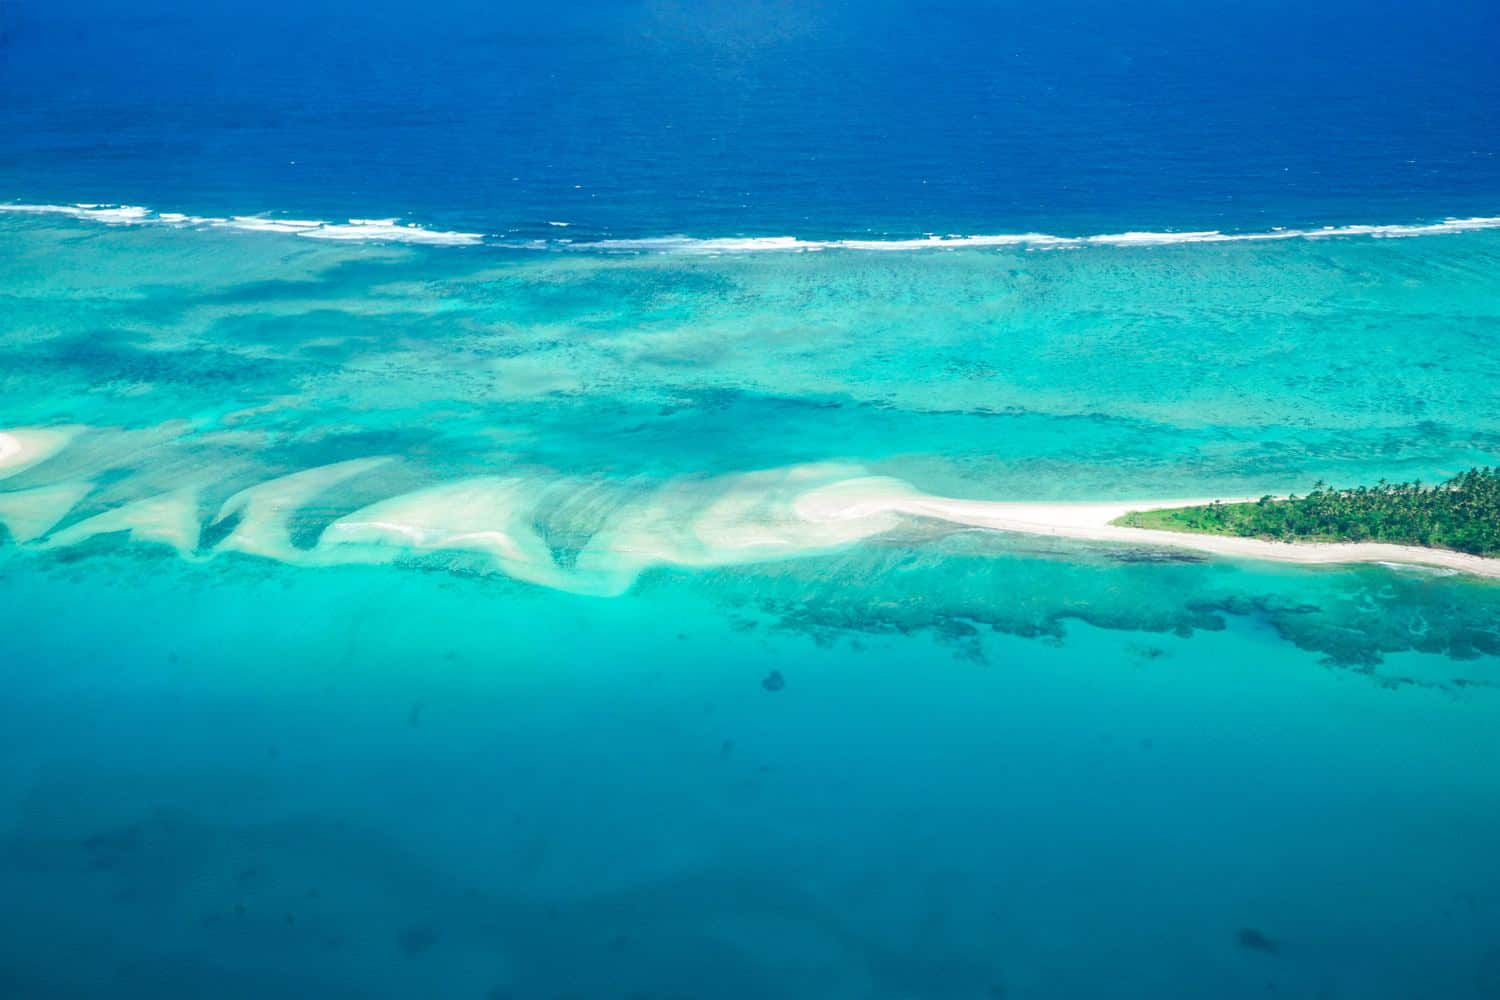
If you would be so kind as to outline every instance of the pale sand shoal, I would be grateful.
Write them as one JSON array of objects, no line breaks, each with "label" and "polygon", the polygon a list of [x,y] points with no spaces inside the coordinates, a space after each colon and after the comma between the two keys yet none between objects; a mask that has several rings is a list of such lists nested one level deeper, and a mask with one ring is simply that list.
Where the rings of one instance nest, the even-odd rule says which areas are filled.
[{"label": "pale sand shoal", "polygon": [[[1432,567],[1500,579],[1500,560],[1439,549],[1380,543],[1285,542],[1120,526],[1112,523],[1129,512],[1206,504],[1208,499],[1119,502],[1000,502],[926,495],[901,480],[849,474],[853,467],[824,463],[739,474],[688,488],[670,485],[643,503],[623,506],[580,554],[577,566],[605,583],[582,581],[590,587],[618,593],[646,567],[661,564],[715,566],[798,556],[889,532],[903,515],[982,529],[1126,545],[1153,545],[1244,558],[1307,564],[1387,563]],[[582,585],[560,575],[545,546],[529,527],[547,486],[516,478],[480,477],[390,498],[330,525],[313,556],[291,544],[287,519],[314,495],[392,459],[382,455],[307,470],[250,487],[227,500],[218,518],[237,517],[237,527],[217,547],[292,561],[342,561],[349,546],[482,549],[529,579],[541,565],[551,585]],[[197,495],[188,487],[168,495],[146,499],[83,521],[61,533],[54,542],[68,545],[101,532],[128,530],[187,552],[197,547]],[[42,538],[92,486],[88,478],[0,492],[0,520],[17,541]],[[0,430],[0,481],[37,465],[68,445],[81,427]],[[1227,502],[1254,501],[1248,498],[1219,498]]]},{"label": "pale sand shoal", "polygon": [[79,428],[71,426],[48,428],[16,428],[0,431],[0,478],[12,475],[40,462],[61,450],[78,433]]}]

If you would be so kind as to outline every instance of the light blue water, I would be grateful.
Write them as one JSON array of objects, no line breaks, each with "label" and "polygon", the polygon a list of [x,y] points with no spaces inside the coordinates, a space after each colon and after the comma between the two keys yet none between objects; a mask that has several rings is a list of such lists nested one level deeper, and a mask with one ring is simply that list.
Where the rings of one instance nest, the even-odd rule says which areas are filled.
[{"label": "light blue water", "polygon": [[[974,499],[1145,497],[1303,489],[1314,481],[1441,476],[1500,452],[1493,372],[1498,233],[1057,250],[610,256],[326,243],[285,235],[9,215],[2,392],[9,428],[60,427],[50,456],[0,470],[0,659],[5,663],[5,977],[14,995],[687,996],[1483,996],[1497,984],[1499,784],[1495,777],[1500,592],[1490,583],[1405,569],[1291,569],[976,532],[913,519],[846,536],[810,529],[793,511],[805,491],[871,473]],[[393,520],[414,535],[349,528]]]},{"label": "light blue water", "polygon": [[[367,7],[357,19],[312,3],[193,11],[91,2],[0,7],[0,790],[0,994],[7,997],[904,998],[1205,997],[1480,998],[1500,994],[1500,586],[1461,576],[1379,566],[1306,568],[990,532],[888,510],[820,519],[828,502],[916,493],[995,501],[1262,495],[1385,478],[1434,480],[1500,458],[1500,173],[1493,5],[1244,8],[838,4]],[[1008,237],[897,248],[925,234]]]},{"label": "light blue water", "polygon": [[[111,554],[5,574],[6,615],[53,622],[86,610],[90,627],[8,636],[7,906],[28,916],[7,935],[15,994],[265,995],[762,996],[1213,995],[1482,996],[1493,982],[1495,782],[1482,763],[1493,751],[1494,688],[1452,688],[1456,676],[1494,682],[1489,663],[1413,654],[1390,655],[1378,674],[1422,676],[1404,685],[1329,664],[1279,637],[1265,611],[1193,613],[1203,632],[1142,633],[1172,611],[1168,597],[1224,590],[1271,600],[1372,601],[1393,582],[1378,570],[1329,581],[1243,571],[934,561],[911,576],[986,592],[1131,584],[1142,616],[1106,629],[1070,620],[1057,640],[992,633],[983,620],[947,618],[891,567],[857,560],[741,574],[660,577],[627,597],[600,602],[482,580],[353,568],[314,573],[258,562],[207,571],[173,561]],[[1275,940],[1274,954],[1236,944],[1247,927]],[[759,685],[771,665],[787,678],[774,695]],[[880,615],[907,600],[909,623]]]}]

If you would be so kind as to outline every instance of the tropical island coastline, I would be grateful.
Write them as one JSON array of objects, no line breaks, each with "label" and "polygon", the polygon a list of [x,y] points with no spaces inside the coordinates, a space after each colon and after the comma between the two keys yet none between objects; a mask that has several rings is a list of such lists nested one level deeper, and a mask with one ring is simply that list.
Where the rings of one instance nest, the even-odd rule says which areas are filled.
[{"label": "tropical island coastline", "polygon": [[1386,563],[1434,567],[1500,579],[1500,469],[1474,468],[1437,485],[1425,486],[1418,482],[1334,490],[1321,483],[1305,496],[1111,503],[980,503],[933,498],[910,504],[911,511],[990,529],[1097,541],[1162,545],[1224,555],[1309,564]]}]

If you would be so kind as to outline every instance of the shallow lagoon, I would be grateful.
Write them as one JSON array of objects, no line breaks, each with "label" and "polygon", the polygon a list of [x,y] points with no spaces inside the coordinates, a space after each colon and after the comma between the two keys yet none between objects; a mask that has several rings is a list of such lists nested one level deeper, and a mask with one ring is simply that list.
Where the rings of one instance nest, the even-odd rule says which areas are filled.
[{"label": "shallow lagoon", "polygon": [[[0,479],[0,656],[8,681],[0,803],[7,926],[0,979],[16,995],[683,996],[1484,996],[1500,987],[1500,781],[1492,772],[1500,714],[1500,587],[1456,577],[1381,568],[1298,569],[960,531],[912,521],[852,545],[819,543],[754,559],[644,564],[616,597],[517,580],[486,549],[384,550],[379,561],[312,558],[330,525],[384,500],[483,475],[527,484],[508,514],[567,583],[622,529],[732,506],[739,526],[776,526],[774,496],[748,497],[755,475],[813,464],[899,478],[923,490],[990,499],[1143,497],[1306,489],[1312,482],[1437,477],[1500,454],[1493,344],[1500,234],[1036,251],[623,256],[321,244],[291,236],[6,217],[0,426],[80,426],[58,454]],[[123,535],[164,495],[197,533],[181,550]],[[391,455],[295,490],[287,476]]]}]

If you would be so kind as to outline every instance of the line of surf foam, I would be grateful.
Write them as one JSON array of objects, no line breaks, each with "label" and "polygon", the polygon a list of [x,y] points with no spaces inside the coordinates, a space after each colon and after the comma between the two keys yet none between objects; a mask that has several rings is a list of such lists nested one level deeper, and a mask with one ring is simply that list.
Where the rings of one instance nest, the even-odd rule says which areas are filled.
[{"label": "line of surf foam", "polygon": [[224,229],[246,232],[289,235],[312,239],[346,242],[400,243],[439,246],[472,246],[484,243],[484,234],[433,229],[394,218],[376,219],[351,219],[343,223],[320,220],[293,219],[262,215],[219,217],[191,215],[173,212],[158,212],[141,206],[81,204],[67,205],[0,203],[0,212],[34,215],[52,215],[115,226],[166,226],[182,228]]},{"label": "line of surf foam", "polygon": [[1410,224],[1366,224],[1304,228],[1275,228],[1258,232],[1192,231],[1135,231],[1077,236],[1062,236],[1040,233],[996,234],[991,235],[933,234],[917,238],[802,239],[794,236],[711,238],[676,236],[635,239],[611,239],[569,244],[567,249],[614,253],[645,253],[703,255],[837,251],[893,252],[975,248],[1067,249],[1093,247],[1144,247],[1189,244],[1243,243],[1348,238],[1407,238],[1500,229],[1500,216],[1448,218],[1437,222]]},{"label": "line of surf foam", "polygon": [[219,217],[189,215],[127,205],[75,204],[69,205],[0,203],[0,213],[60,216],[114,226],[157,225],[286,235],[327,241],[417,244],[435,246],[492,246],[505,249],[568,252],[718,256],[763,253],[806,253],[826,251],[898,252],[970,249],[1005,249],[1051,250],[1096,247],[1152,247],[1191,244],[1216,244],[1359,238],[1390,239],[1445,235],[1500,229],[1500,216],[1455,217],[1419,223],[1329,225],[1318,227],[1278,227],[1261,231],[1138,231],[1070,236],[1034,232],[1007,234],[930,234],[915,238],[893,237],[819,239],[790,236],[697,237],[684,235],[588,240],[548,239],[512,239],[478,233],[434,229],[397,219],[353,219],[340,223],[322,220],[285,218],[268,214]]}]

